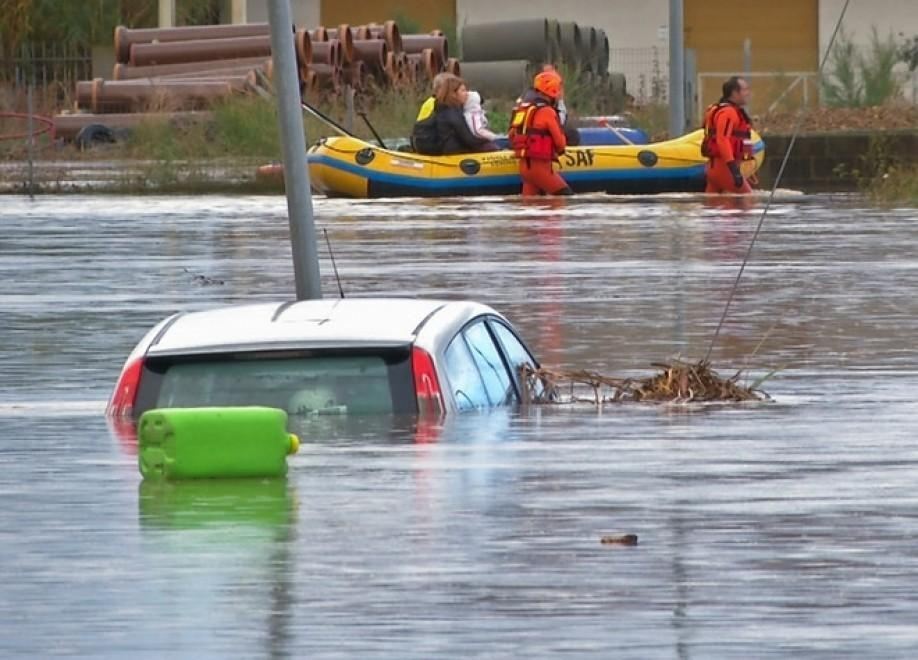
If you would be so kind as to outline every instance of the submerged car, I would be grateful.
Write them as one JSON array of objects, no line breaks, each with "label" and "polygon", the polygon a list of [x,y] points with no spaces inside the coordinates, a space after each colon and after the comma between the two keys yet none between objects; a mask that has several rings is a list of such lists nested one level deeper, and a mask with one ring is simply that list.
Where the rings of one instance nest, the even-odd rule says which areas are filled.
[{"label": "submerged car", "polygon": [[520,365],[539,365],[508,320],[490,307],[477,303],[411,299],[358,299],[354,298],[243,305],[169,316],[150,330],[128,357],[107,407],[107,415],[114,418],[135,418],[152,408],[254,405],[276,407],[298,415],[341,414],[438,414],[509,405],[521,401]]}]

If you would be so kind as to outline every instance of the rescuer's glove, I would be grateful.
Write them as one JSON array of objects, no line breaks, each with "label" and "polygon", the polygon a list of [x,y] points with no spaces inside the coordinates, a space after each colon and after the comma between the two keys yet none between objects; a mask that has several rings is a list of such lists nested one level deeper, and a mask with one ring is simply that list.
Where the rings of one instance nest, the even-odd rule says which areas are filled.
[{"label": "rescuer's glove", "polygon": [[734,186],[738,189],[743,186],[744,180],[739,167],[738,163],[735,161],[731,161],[727,163],[733,178]]}]

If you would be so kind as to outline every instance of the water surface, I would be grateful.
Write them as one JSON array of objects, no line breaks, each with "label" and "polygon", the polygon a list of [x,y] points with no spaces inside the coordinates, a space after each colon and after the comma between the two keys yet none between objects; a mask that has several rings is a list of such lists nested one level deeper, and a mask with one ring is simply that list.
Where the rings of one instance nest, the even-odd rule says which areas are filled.
[{"label": "water surface", "polygon": [[[552,408],[455,417],[440,429],[418,430],[383,418],[313,426],[285,484],[141,485],[132,449],[111,433],[100,413],[126,354],[152,324],[173,311],[290,297],[292,283],[284,200],[279,197],[80,197],[4,198],[0,216],[0,530],[0,656],[299,657],[575,656],[645,658],[780,657],[914,657],[918,651],[918,513],[917,422],[918,212],[907,209],[876,210],[855,199],[785,196],[773,210],[713,357],[723,371],[783,369],[768,385],[773,404],[699,409],[671,407]],[[676,354],[703,355],[757,217],[756,211],[682,198],[617,200],[599,196],[558,202],[505,200],[316,201],[319,224],[328,228],[346,292],[480,299],[512,318],[546,364],[645,374],[649,363]],[[602,546],[603,533],[638,533],[638,547]],[[325,292],[336,291],[327,258],[322,262]],[[223,283],[204,286],[197,274]]]}]

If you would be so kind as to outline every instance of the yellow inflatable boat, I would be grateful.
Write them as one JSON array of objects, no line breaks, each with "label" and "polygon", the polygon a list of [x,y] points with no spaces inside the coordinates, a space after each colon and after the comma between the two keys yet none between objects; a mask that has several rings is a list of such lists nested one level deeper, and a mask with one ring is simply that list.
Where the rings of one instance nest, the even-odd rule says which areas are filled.
[{"label": "yellow inflatable boat", "polygon": [[[315,189],[330,196],[369,198],[415,196],[427,197],[518,194],[521,188],[517,162],[510,150],[448,156],[428,156],[384,149],[353,137],[342,136],[322,139],[308,150],[308,160],[312,184]],[[704,159],[699,151],[703,133],[699,130],[673,140],[644,145],[608,145],[573,147],[559,158],[558,170],[575,192],[603,192],[615,194],[649,194],[665,192],[698,192],[704,189]],[[756,172],[764,158],[764,144],[760,136],[754,132],[752,152],[741,165],[746,177]]]}]

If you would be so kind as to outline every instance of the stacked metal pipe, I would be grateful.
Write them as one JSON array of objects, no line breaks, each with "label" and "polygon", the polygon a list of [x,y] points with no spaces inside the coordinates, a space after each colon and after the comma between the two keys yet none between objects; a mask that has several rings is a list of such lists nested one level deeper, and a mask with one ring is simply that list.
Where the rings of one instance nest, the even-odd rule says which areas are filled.
[{"label": "stacked metal pipe", "polygon": [[[266,23],[238,25],[216,25],[169,28],[131,29],[119,25],[114,34],[115,64],[110,81],[99,78],[76,83],[76,104],[83,114],[62,115],[61,123],[71,127],[79,123],[105,123],[104,115],[115,113],[171,113],[205,109],[218,100],[234,94],[256,91],[273,76],[269,27]],[[334,27],[294,28],[294,42],[303,96],[336,95],[347,85],[358,91],[369,91],[386,87],[428,86],[435,75],[442,71],[460,72],[459,62],[450,56],[449,44],[442,32],[403,35],[394,20],[382,23],[354,26],[344,24]]]}]

